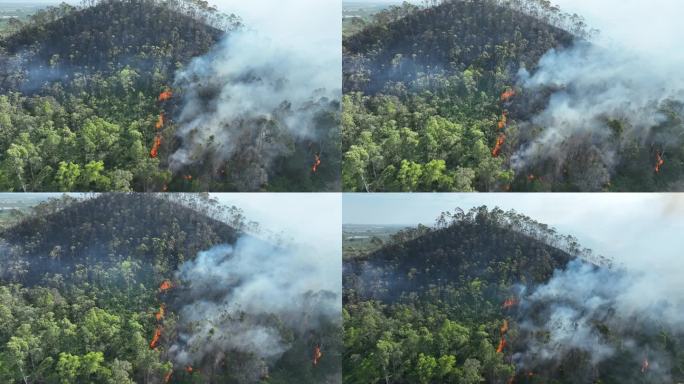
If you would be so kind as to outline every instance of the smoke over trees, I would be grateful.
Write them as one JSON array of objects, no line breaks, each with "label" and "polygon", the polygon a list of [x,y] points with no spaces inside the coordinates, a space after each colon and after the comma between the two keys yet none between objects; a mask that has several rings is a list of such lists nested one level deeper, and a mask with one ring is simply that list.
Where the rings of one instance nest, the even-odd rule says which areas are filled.
[{"label": "smoke over trees", "polygon": [[339,269],[335,268],[337,249],[307,245],[311,241],[294,235],[293,241],[273,237],[267,231],[272,224],[262,221],[263,227],[246,219],[242,209],[221,203],[208,195],[144,194],[107,194],[50,200],[3,229],[0,235],[0,314],[3,326],[0,335],[0,380],[9,383],[71,382],[138,383],[257,383],[269,377],[269,382],[340,383],[341,327]]},{"label": "smoke over trees", "polygon": [[[602,11],[606,28],[628,30],[608,21],[614,12],[623,23],[639,24],[650,40],[628,33],[606,39],[578,14],[568,14],[548,1],[452,1],[435,2],[426,8],[408,4],[379,13],[364,29],[344,38],[344,54],[343,183],[346,191],[643,191],[680,190],[682,177],[681,141],[684,89],[677,71],[683,62],[678,50],[679,33],[654,26],[660,20],[669,27],[679,8],[676,1],[661,0],[662,7],[651,7],[639,2],[584,5]],[[652,16],[642,25],[636,16],[643,10]],[[499,97],[513,90],[514,97]]]},{"label": "smoke over trees", "polygon": [[[677,382],[684,378],[680,346],[684,339],[682,316],[681,281],[682,264],[677,252],[670,255],[635,254],[615,262],[584,250],[575,238],[558,234],[555,229],[515,212],[479,207],[466,212],[458,210],[440,215],[434,228],[422,227],[399,232],[383,248],[347,259],[344,266],[345,378],[349,383],[466,382],[510,383]],[[664,267],[653,266],[656,260]]]},{"label": "smoke over trees", "polygon": [[273,190],[302,191],[339,190],[339,44],[318,55],[312,54],[316,46],[299,40],[276,40],[263,25],[246,25],[231,5],[222,13],[204,1],[178,0],[99,0],[76,6],[50,7],[33,15],[27,23],[0,38],[0,162],[0,189],[12,191],[250,191]]}]

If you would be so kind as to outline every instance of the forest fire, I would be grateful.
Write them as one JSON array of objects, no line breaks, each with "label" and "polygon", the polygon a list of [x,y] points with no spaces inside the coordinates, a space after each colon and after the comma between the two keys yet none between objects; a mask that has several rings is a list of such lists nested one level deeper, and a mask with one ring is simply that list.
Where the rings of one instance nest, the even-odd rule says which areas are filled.
[{"label": "forest fire", "polygon": [[321,350],[320,345],[318,345],[314,348],[313,357],[313,361],[312,361],[314,366],[317,366],[320,361],[321,357],[322,359],[322,354]]},{"label": "forest fire", "polygon": [[658,173],[660,172],[661,168],[664,164],[665,163],[661,153],[657,151],[656,155],[656,159],[655,172]]},{"label": "forest fire", "polygon": [[507,319],[506,318],[503,322],[502,327],[501,325],[500,331],[501,335],[503,335],[507,333],[509,329],[509,324]]},{"label": "forest fire", "polygon": [[162,334],[162,328],[159,326],[156,327],[155,332],[151,341],[150,344],[149,343],[151,349],[156,349],[157,347]]},{"label": "forest fire", "polygon": [[191,374],[192,374],[194,370],[192,366],[190,365],[189,364],[186,368],[186,372],[190,373]]},{"label": "forest fire", "polygon": [[160,102],[168,101],[169,100],[173,97],[173,93],[172,90],[168,89],[160,93],[158,100]]},{"label": "forest fire", "polygon": [[312,172],[316,173],[321,163],[320,156],[319,154],[315,154],[315,160],[313,165],[312,166]]},{"label": "forest fire", "polygon": [[492,156],[494,157],[498,157],[505,142],[506,137],[505,134],[500,134],[497,139],[495,146],[492,150]]},{"label": "forest fire", "polygon": [[160,113],[157,123],[155,125],[156,130],[161,130],[164,126],[165,122],[165,118],[163,113]]},{"label": "forest fire", "polygon": [[502,102],[506,102],[516,95],[516,93],[514,89],[508,89],[502,93],[500,98]]},{"label": "forest fire", "polygon": [[502,114],[501,118],[498,123],[498,129],[500,130],[505,128],[507,124],[507,116],[508,114],[505,110]]},{"label": "forest fire", "polygon": [[646,373],[648,370],[650,365],[647,357],[645,357],[642,363],[641,368],[641,373]]},{"label": "forest fire", "polygon": [[162,321],[165,315],[165,306],[162,304],[159,309],[155,314],[155,317],[157,321]]},{"label": "forest fire", "polygon": [[497,353],[502,353],[507,344],[506,339],[505,341],[505,336],[509,329],[509,323],[507,319],[504,319],[502,326],[500,328],[500,340],[499,344],[497,348]]},{"label": "forest fire", "polygon": [[153,146],[151,150],[150,151],[150,157],[153,158],[157,158],[158,154],[159,147],[161,146],[161,137],[160,135],[156,135],[155,138]]},{"label": "forest fire", "polygon": [[164,377],[164,383],[168,383],[170,381],[173,371],[169,371]]},{"label": "forest fire", "polygon": [[518,300],[514,298],[507,298],[502,305],[503,310],[504,309],[508,309],[518,304]]},{"label": "forest fire", "polygon": [[499,344],[496,351],[498,353],[502,353],[507,344],[505,338],[502,336],[500,340]]},{"label": "forest fire", "polygon": [[186,175],[182,177],[184,178],[184,179],[188,181],[192,181],[193,177],[192,175]]},{"label": "forest fire", "polygon": [[169,280],[165,280],[160,284],[159,288],[159,292],[162,293],[163,293],[167,291],[172,288],[173,288],[173,284]]}]

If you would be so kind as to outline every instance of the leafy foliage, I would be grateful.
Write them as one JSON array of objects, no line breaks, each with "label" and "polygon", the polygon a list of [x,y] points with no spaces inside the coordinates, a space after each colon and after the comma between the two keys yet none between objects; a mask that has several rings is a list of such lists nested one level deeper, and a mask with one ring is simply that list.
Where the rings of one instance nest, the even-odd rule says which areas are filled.
[{"label": "leafy foliage", "polygon": [[[179,309],[184,305],[182,287],[173,289],[163,296],[165,305],[164,329],[157,349],[150,349],[150,341],[159,323],[154,318],[160,307],[160,282],[174,278],[174,273],[183,262],[193,260],[198,252],[219,244],[234,244],[239,236],[260,231],[258,224],[247,220],[239,208],[221,205],[206,194],[105,194],[77,199],[66,197],[41,204],[0,233],[0,381],[7,383],[164,383],[167,375],[173,372],[169,383],[245,383],[244,377],[255,376],[246,363],[254,359],[239,351],[223,351],[224,357],[211,356],[210,361],[197,362],[192,373],[172,362],[169,351],[178,336]],[[277,361],[269,362],[270,371],[263,383],[320,382],[337,364],[334,357],[340,350],[341,331],[338,326],[321,326],[317,339],[325,341],[324,357],[318,370],[313,368],[310,359],[312,345],[299,337],[275,315],[260,320],[274,325],[293,346]]]},{"label": "leafy foliage", "polygon": [[343,184],[346,191],[479,191],[502,190],[510,188],[515,176],[508,163],[506,150],[499,156],[493,157],[491,151],[500,135],[497,125],[503,110],[500,94],[514,84],[515,73],[522,67],[533,68],[543,54],[551,48],[571,45],[575,36],[564,29],[569,29],[578,35],[584,34],[584,24],[577,16],[569,17],[544,1],[531,0],[501,1],[471,1],[453,0],[422,8],[407,3],[400,7],[393,7],[376,15],[374,22],[344,40],[344,69],[343,146],[344,155]]},{"label": "leafy foliage", "polygon": [[[177,71],[184,69],[192,59],[208,53],[225,35],[243,27],[239,16],[222,14],[201,0],[100,0],[84,2],[83,6],[76,7],[65,4],[37,12],[26,22],[0,38],[0,190],[11,191],[231,191],[238,190],[252,176],[239,173],[248,165],[258,161],[260,156],[247,146],[230,158],[229,166],[213,169],[205,164],[180,172],[170,172],[168,157],[181,146],[175,121],[183,95],[183,89],[173,89],[174,96],[164,100],[158,96],[173,87]],[[320,174],[310,172],[314,157],[312,143],[297,142],[270,121],[262,132],[252,134],[244,140],[273,141],[289,150],[274,161],[268,183],[258,188],[278,191],[339,189],[340,150],[339,130],[329,128],[339,126],[339,101],[333,101],[329,107],[330,113],[319,116],[317,123],[324,132],[320,136],[334,144],[313,148],[326,154]]]}]

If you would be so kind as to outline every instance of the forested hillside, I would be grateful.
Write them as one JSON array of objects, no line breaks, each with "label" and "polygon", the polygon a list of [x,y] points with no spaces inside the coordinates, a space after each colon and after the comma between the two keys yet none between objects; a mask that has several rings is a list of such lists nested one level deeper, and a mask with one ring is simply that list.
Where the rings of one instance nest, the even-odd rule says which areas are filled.
[{"label": "forested hillside", "polygon": [[[256,314],[238,304],[218,300],[232,291],[236,294],[248,277],[235,281],[217,281],[206,287],[207,282],[219,275],[227,263],[244,263],[255,257],[268,259],[268,253],[286,250],[244,233],[258,233],[258,224],[247,221],[239,208],[220,205],[206,195],[108,194],[77,199],[66,197],[37,205],[32,213],[0,232],[0,381],[7,383],[256,383],[318,382],[340,370],[334,357],[339,333],[337,326],[322,315],[317,319],[316,303],[325,303],[327,292],[312,292],[303,300],[312,307],[306,315],[293,308],[291,316],[311,318],[311,324],[295,327],[275,309],[269,314]],[[235,261],[223,260],[223,265],[201,268],[210,253],[216,262],[236,253]],[[324,357],[317,366],[310,364],[316,345],[324,345]],[[272,348],[268,355],[261,355],[256,348]],[[208,317],[209,309],[220,312],[221,316]],[[204,318],[192,319],[192,313],[204,313]],[[278,340],[277,348],[268,344],[269,338]]]},{"label": "forested hillside", "polygon": [[[593,351],[561,344],[555,338],[557,333],[568,332],[579,340],[588,336],[580,332],[581,326],[563,323],[563,316],[555,317],[548,315],[565,304],[560,296],[539,300],[534,293],[564,270],[582,265],[591,270],[612,270],[612,262],[581,247],[575,238],[558,234],[554,229],[517,213],[479,207],[467,212],[458,211],[442,215],[434,228],[420,227],[400,232],[381,249],[366,255],[346,259],[344,265],[345,383],[567,383],[658,382],[664,377],[682,377],[682,355],[672,348],[683,340],[681,335],[666,333],[667,341],[658,338],[658,331],[643,323],[646,319],[632,318],[625,320],[631,325],[623,330],[612,322],[613,311],[587,325],[595,332],[597,351],[605,343],[614,347],[617,352],[601,362],[593,360]],[[657,357],[663,365],[658,368],[641,366],[644,355]]]},{"label": "forested hillside", "polygon": [[[350,191],[500,191],[656,190],[671,188],[681,173],[681,151],[671,141],[681,127],[681,102],[651,102],[659,108],[643,114],[662,117],[655,126],[640,127],[629,108],[621,110],[628,102],[598,110],[590,132],[584,132],[578,122],[560,114],[577,106],[566,101],[564,91],[582,101],[582,95],[562,79],[545,87],[532,88],[525,82],[547,57],[549,70],[538,81],[553,79],[554,65],[550,58],[566,59],[569,69],[593,64],[599,71],[607,52],[593,60],[594,51],[584,52],[580,50],[594,33],[579,15],[568,15],[544,0],[449,0],[432,2],[426,7],[405,4],[377,14],[373,23],[344,39],[344,99],[343,114],[344,189]],[[551,123],[564,124],[565,132],[544,133]],[[613,87],[629,87],[629,79],[614,79]],[[542,113],[554,100],[560,107],[547,115]],[[601,79],[595,85],[587,78],[580,78],[603,92]],[[564,54],[580,61],[573,64]]]},{"label": "forested hillside", "polygon": [[[40,11],[0,39],[0,189],[12,191],[147,191],[322,190],[337,182],[340,174],[333,167],[339,159],[339,147],[294,137],[282,127],[284,119],[295,119],[286,104],[273,116],[262,116],[221,127],[223,135],[233,135],[241,150],[224,154],[225,162],[210,165],[196,153],[198,165],[172,168],[170,156],[202,133],[180,135],[179,119],[187,114],[183,108],[189,102],[193,109],[206,104],[205,115],[218,108],[212,100],[219,92],[202,79],[201,101],[192,104],[188,98],[195,96],[188,81],[199,81],[196,74],[181,81],[178,76],[196,59],[212,60],[210,53],[228,36],[245,29],[238,15],[220,13],[203,0],[98,0],[76,7],[65,4]],[[335,100],[313,111],[316,102],[309,112],[318,119],[317,134],[327,139],[333,127],[337,127],[339,101]],[[212,148],[217,133],[211,132],[201,144],[201,149],[219,153],[226,148]],[[259,73],[238,80],[256,86],[262,81]],[[311,168],[322,151],[326,153],[320,172]],[[250,174],[249,166],[265,168],[264,175]],[[276,154],[272,147],[285,148]],[[251,128],[245,135],[243,125]],[[261,151],[274,153],[266,157]]]}]

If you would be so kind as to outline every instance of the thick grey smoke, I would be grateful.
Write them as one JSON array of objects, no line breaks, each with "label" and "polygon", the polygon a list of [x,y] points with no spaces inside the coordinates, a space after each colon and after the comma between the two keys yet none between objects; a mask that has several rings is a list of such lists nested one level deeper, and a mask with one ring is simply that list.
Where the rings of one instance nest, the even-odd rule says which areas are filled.
[{"label": "thick grey smoke", "polygon": [[[246,185],[238,185],[239,189],[254,190],[267,181],[270,162],[276,157],[293,153],[293,141],[307,140],[318,141],[325,138],[319,117],[324,112],[337,113],[341,91],[341,48],[336,39],[330,38],[327,30],[340,21],[334,19],[333,24],[320,31],[311,30],[311,25],[320,25],[321,20],[309,20],[315,17],[322,17],[324,21],[337,13],[326,10],[338,8],[330,1],[290,0],[266,5],[259,1],[249,6],[235,4],[236,12],[245,11],[247,27],[232,32],[207,55],[197,58],[186,68],[177,74],[175,88],[183,92],[183,105],[177,121],[181,146],[170,156],[170,168],[176,171],[186,166],[201,163],[215,170],[224,167],[240,166]],[[237,165],[228,163],[238,152],[246,161]],[[251,10],[256,7],[269,16],[253,17]],[[302,13],[294,14],[293,9]]]},{"label": "thick grey smoke", "polygon": [[235,245],[220,245],[199,253],[196,259],[186,262],[179,268],[176,277],[181,283],[179,297],[183,304],[180,310],[178,324],[179,334],[178,341],[170,348],[170,353],[179,365],[196,364],[229,352],[238,353],[249,356],[250,366],[261,368],[250,370],[255,377],[247,378],[246,382],[257,381],[264,370],[291,347],[294,338],[313,336],[323,323],[340,325],[341,317],[340,288],[336,283],[338,279],[331,279],[327,270],[320,268],[320,259],[326,259],[325,255],[316,254],[310,248],[291,245],[278,246],[246,235],[238,240]]},{"label": "thick grey smoke", "polygon": [[[654,24],[674,18],[676,14],[662,14],[667,8],[658,9],[644,1],[624,7],[621,2],[610,9],[601,2],[586,4],[590,17],[589,22],[596,21],[603,34],[589,42],[579,42],[570,49],[548,51],[531,74],[525,69],[520,70],[518,85],[531,94],[546,90],[552,91],[546,108],[531,118],[529,123],[544,130],[531,143],[518,150],[512,159],[512,165],[518,172],[530,167],[551,162],[559,168],[555,171],[560,173],[567,164],[585,159],[584,168],[592,173],[579,188],[595,191],[609,181],[611,173],[620,160],[617,155],[624,146],[636,144],[642,146],[652,143],[661,150],[667,150],[668,146],[682,144],[682,134],[671,134],[667,137],[652,137],[653,130],[667,119],[662,110],[670,100],[684,100],[684,79],[680,74],[684,59],[676,48],[681,40],[675,40],[670,33],[656,28]],[[671,50],[655,50],[641,43],[641,39],[635,39],[634,33],[624,33],[625,23],[633,30],[638,30],[653,36],[652,44],[656,46],[672,46]],[[647,20],[643,19],[636,25],[616,21],[634,19],[645,8],[661,16]],[[615,25],[596,19],[591,11],[604,12],[603,16]],[[622,131],[618,139],[615,133],[615,121],[622,123]],[[531,129],[530,124],[522,124],[523,129]],[[684,127],[680,126],[677,131],[684,134]],[[582,3],[569,0],[565,3]],[[681,3],[673,6],[681,8]],[[619,12],[629,12],[623,16]],[[674,3],[667,0],[661,2]]]}]

